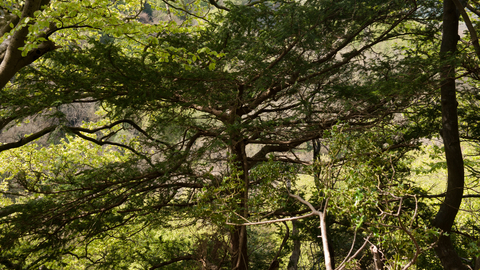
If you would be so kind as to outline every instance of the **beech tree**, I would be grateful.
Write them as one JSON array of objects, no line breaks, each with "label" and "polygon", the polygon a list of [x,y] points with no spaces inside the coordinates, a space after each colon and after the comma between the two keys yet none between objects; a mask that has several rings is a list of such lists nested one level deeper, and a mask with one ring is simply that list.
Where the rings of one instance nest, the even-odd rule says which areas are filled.
[{"label": "beech tree", "polygon": [[[2,92],[2,129],[12,122],[43,112],[50,120],[49,124],[17,141],[4,142],[0,148],[7,155],[21,149],[30,149],[32,156],[15,153],[17,160],[5,171],[5,192],[11,195],[0,210],[1,250],[0,262],[7,267],[34,269],[42,265],[55,268],[68,261],[83,262],[92,267],[109,269],[121,265],[116,251],[97,252],[98,239],[120,243],[119,239],[132,239],[143,231],[148,239],[152,229],[187,224],[196,229],[214,228],[214,233],[205,235],[192,246],[176,253],[150,252],[151,246],[163,244],[152,240],[134,252],[144,268],[154,269],[180,263],[207,268],[247,269],[258,262],[250,260],[248,225],[284,218],[291,220],[317,209],[340,211],[336,217],[349,220],[343,226],[343,236],[362,238],[362,247],[353,240],[352,248],[359,252],[341,252],[352,263],[370,241],[392,252],[396,247],[379,243],[399,232],[407,246],[415,250],[404,264],[407,269],[427,247],[417,244],[428,239],[419,238],[421,226],[413,227],[417,212],[416,195],[403,186],[406,173],[401,157],[421,139],[438,131],[437,122],[424,121],[412,108],[429,109],[437,88],[437,58],[415,47],[427,44],[434,48],[439,25],[435,16],[436,2],[420,1],[322,1],[259,1],[238,5],[213,1],[182,6],[174,2],[165,2],[165,11],[187,19],[181,24],[163,22],[155,26],[142,25],[126,14],[128,7],[112,12],[119,6],[106,1],[99,16],[87,17],[95,5],[79,1],[81,9],[62,25],[63,18],[50,30],[43,24],[41,15],[64,8],[60,15],[78,11],[71,6],[53,1],[38,8],[46,12],[35,14],[39,32],[31,31],[33,45],[27,47],[28,32],[18,59],[26,59],[46,41],[54,48],[60,45],[41,37],[41,31],[56,31],[79,28],[94,31],[82,32],[82,42],[67,42],[53,53],[44,55],[34,64],[18,72],[14,82],[8,74]],[[83,125],[70,125],[61,107],[78,103],[95,103],[100,107],[102,121]],[[313,172],[323,177],[315,185],[316,194],[307,207],[300,203],[301,190],[293,184],[298,172]],[[313,139],[330,149],[328,158],[315,164],[301,153]],[[57,144],[32,147],[29,143],[47,134]],[[454,220],[437,218],[436,226],[447,233]],[[286,241],[267,265],[275,266]],[[408,42],[409,48],[395,47],[394,42]],[[443,81],[452,78],[443,69]],[[62,144],[54,140],[64,136]]]}]

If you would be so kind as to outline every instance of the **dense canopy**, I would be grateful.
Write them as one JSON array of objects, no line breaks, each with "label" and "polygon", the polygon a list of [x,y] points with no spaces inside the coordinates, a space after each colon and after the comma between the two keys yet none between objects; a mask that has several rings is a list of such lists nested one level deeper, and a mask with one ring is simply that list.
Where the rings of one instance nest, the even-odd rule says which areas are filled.
[{"label": "dense canopy", "polygon": [[304,1],[98,1],[25,0],[0,2],[0,227],[0,269],[409,269],[480,269],[478,164],[478,61],[480,53],[475,26],[480,4],[455,0],[389,1],[318,0]]}]

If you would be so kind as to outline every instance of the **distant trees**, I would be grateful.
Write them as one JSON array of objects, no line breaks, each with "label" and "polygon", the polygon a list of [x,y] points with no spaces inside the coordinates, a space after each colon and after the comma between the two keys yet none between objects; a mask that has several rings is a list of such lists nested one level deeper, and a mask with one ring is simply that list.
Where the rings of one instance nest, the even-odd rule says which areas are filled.
[{"label": "distant trees", "polygon": [[[436,1],[322,1],[262,1],[236,5],[229,2],[151,4],[153,9],[165,11],[185,20],[182,24],[161,21],[156,25],[144,25],[134,20],[146,3],[79,3],[46,2],[38,7],[36,15],[19,17],[24,21],[34,18],[39,30],[17,27],[26,31],[23,52],[16,47],[22,60],[44,41],[64,45],[52,54],[46,54],[16,74],[15,80],[6,75],[1,104],[2,129],[29,116],[46,115],[55,121],[21,140],[4,142],[0,147],[1,157],[9,163],[1,169],[3,197],[0,212],[0,263],[8,268],[31,269],[44,265],[53,269],[79,264],[97,269],[137,268],[142,269],[182,266],[209,269],[264,269],[287,263],[280,260],[292,251],[291,264],[298,264],[301,241],[320,243],[319,235],[326,239],[321,252],[309,257],[319,259],[329,250],[331,269],[364,268],[382,253],[381,264],[400,265],[405,269],[418,262],[434,267],[435,263],[427,258],[430,247],[436,244],[442,250],[445,240],[452,248],[455,242],[434,228],[450,233],[462,196],[459,192],[449,219],[440,217],[447,207],[451,210],[451,186],[432,228],[432,206],[420,200],[427,193],[409,182],[411,157],[406,153],[418,147],[420,139],[437,136],[440,125],[440,108],[456,100],[442,96],[442,103],[438,102],[438,88],[449,95],[455,94],[454,70],[448,65],[455,47],[443,47],[439,58],[437,41],[441,10]],[[59,106],[78,103],[94,103],[99,105],[99,122],[72,125]],[[280,241],[248,226],[274,221],[285,221],[272,229]],[[321,210],[324,231],[318,231],[318,219],[297,220],[292,231],[288,221]],[[51,145],[42,147],[32,143],[35,139],[61,133]],[[455,133],[455,117],[448,121],[444,112],[444,137]],[[305,186],[299,184],[299,173],[317,176]],[[56,43],[40,36],[49,30],[60,34]],[[61,29],[80,35],[62,43]],[[320,154],[313,163],[310,153],[313,139]],[[272,242],[274,247],[263,251],[255,247],[260,242]],[[456,263],[445,256],[443,267]],[[45,29],[43,22],[57,22]],[[368,254],[370,245],[376,254]]]}]

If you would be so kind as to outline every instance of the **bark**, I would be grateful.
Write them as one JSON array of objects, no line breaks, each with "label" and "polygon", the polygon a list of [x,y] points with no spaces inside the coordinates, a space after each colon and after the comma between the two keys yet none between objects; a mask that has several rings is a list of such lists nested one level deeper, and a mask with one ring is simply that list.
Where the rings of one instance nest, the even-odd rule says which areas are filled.
[{"label": "bark", "polygon": [[326,270],[333,270],[332,261],[332,256],[331,256],[328,242],[327,231],[327,227],[325,219],[326,208],[326,206],[324,211],[319,213],[320,221],[320,225],[322,241],[322,244],[324,252],[325,264]]},{"label": "bark", "polygon": [[[3,88],[20,69],[32,63],[44,54],[57,48],[53,42],[49,40],[47,40],[39,44],[37,48],[28,52],[26,56],[22,56],[22,52],[18,49],[24,46],[29,33],[28,26],[20,28],[13,32],[12,36],[4,41],[0,46],[0,89]],[[50,1],[40,0],[26,0],[22,10],[21,18],[13,16],[9,21],[8,24],[1,28],[1,32],[5,33],[11,30],[10,26],[10,22],[14,24],[21,22],[21,19],[34,16],[34,12],[41,9],[41,6],[46,4]],[[47,31],[40,34],[41,37],[47,37]]]},{"label": "bark", "polygon": [[325,264],[326,270],[333,270],[333,258],[330,252],[328,237],[327,232],[326,216],[326,212],[328,204],[328,198],[325,199],[324,207],[323,212],[315,209],[312,204],[305,200],[300,197],[300,196],[289,193],[289,196],[308,206],[312,212],[314,214],[319,216],[321,233],[323,251],[324,253]]},{"label": "bark", "polygon": [[474,26],[467,13],[465,9],[466,3],[466,1],[454,0],[453,0],[454,4],[464,20],[465,25],[466,25],[471,37],[471,41],[474,48],[476,54],[479,59],[480,59],[480,46],[477,34]]},{"label": "bark", "polygon": [[196,258],[192,255],[187,255],[185,256],[181,256],[173,259],[166,262],[164,262],[153,266],[149,269],[152,270],[157,269],[163,267],[180,261],[191,260],[195,260]]},{"label": "bark", "polygon": [[[37,132],[23,138],[15,142],[7,143],[0,145],[0,152],[2,152],[11,149],[20,147],[33,141],[53,131],[58,127],[56,126],[52,126],[43,129]],[[0,126],[2,129],[3,127]]]},{"label": "bark", "polygon": [[301,242],[298,238],[299,232],[297,225],[298,221],[294,220],[293,219],[292,224],[293,248],[292,253],[289,259],[288,270],[297,270],[298,268],[298,263],[301,253]]},{"label": "bark", "polygon": [[232,230],[231,234],[232,242],[231,240],[232,246],[231,244],[232,250],[232,269],[237,270],[243,270],[248,269],[248,264],[247,243],[247,239],[246,226],[235,226]]},{"label": "bark", "polygon": [[[240,177],[243,185],[243,190],[237,195],[241,197],[239,205],[239,215],[246,217],[248,216],[248,206],[247,208],[249,183],[248,176],[248,167],[247,158],[245,150],[245,143],[243,140],[239,140],[232,148],[232,152],[235,156],[235,164],[237,167],[238,172],[243,173]],[[235,270],[244,270],[248,269],[247,235],[246,226],[242,225],[243,226],[235,226],[232,230],[231,234],[232,242],[232,268]]]},{"label": "bark", "polygon": [[[320,224],[321,231],[322,237],[322,244],[324,251],[325,262],[326,270],[331,270],[335,268],[334,263],[333,254],[331,246],[328,239],[328,233],[326,219],[326,212],[328,201],[329,200],[325,200],[324,212],[319,212]],[[314,150],[313,155],[313,163],[319,161],[321,148],[321,144],[319,139],[313,139],[312,142]],[[317,168],[315,175],[315,182],[320,181],[319,176],[320,178],[320,172],[321,168]]]},{"label": "bark", "polygon": [[[450,232],[462,200],[464,185],[464,168],[459,136],[458,125],[457,106],[455,80],[455,62],[453,56],[455,54],[457,43],[459,39],[458,32],[458,14],[453,0],[445,0],[443,4],[444,5],[442,42],[440,52],[440,56],[443,61],[443,65],[441,69],[441,76],[442,82],[441,87],[442,131],[448,172],[446,196],[434,220],[434,226],[444,232],[448,233]],[[449,236],[442,234],[439,238],[435,250],[442,263],[444,269],[449,270],[466,269],[457,253]]]},{"label": "bark", "polygon": [[370,249],[372,253],[374,261],[374,269],[377,270],[382,270],[384,269],[384,265],[382,259],[382,257],[380,251],[377,246],[373,245],[371,245]]}]

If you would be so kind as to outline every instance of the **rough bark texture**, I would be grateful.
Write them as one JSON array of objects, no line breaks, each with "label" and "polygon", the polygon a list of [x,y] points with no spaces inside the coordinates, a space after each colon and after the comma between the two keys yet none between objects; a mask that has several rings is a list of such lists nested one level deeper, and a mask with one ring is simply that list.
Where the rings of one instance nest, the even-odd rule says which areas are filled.
[{"label": "rough bark texture", "polygon": [[[455,5],[452,0],[444,0],[443,31],[442,41],[440,53],[443,63],[441,74],[442,83],[441,88],[442,130],[448,173],[448,181],[445,199],[440,207],[434,221],[434,225],[443,232],[450,232],[462,200],[464,185],[464,168],[459,136],[458,126],[457,107],[455,79],[455,62],[451,56],[455,53],[458,40],[458,14]],[[466,269],[455,250],[452,242],[449,236],[442,234],[439,239],[435,250],[442,263],[444,269],[449,270]]]}]

